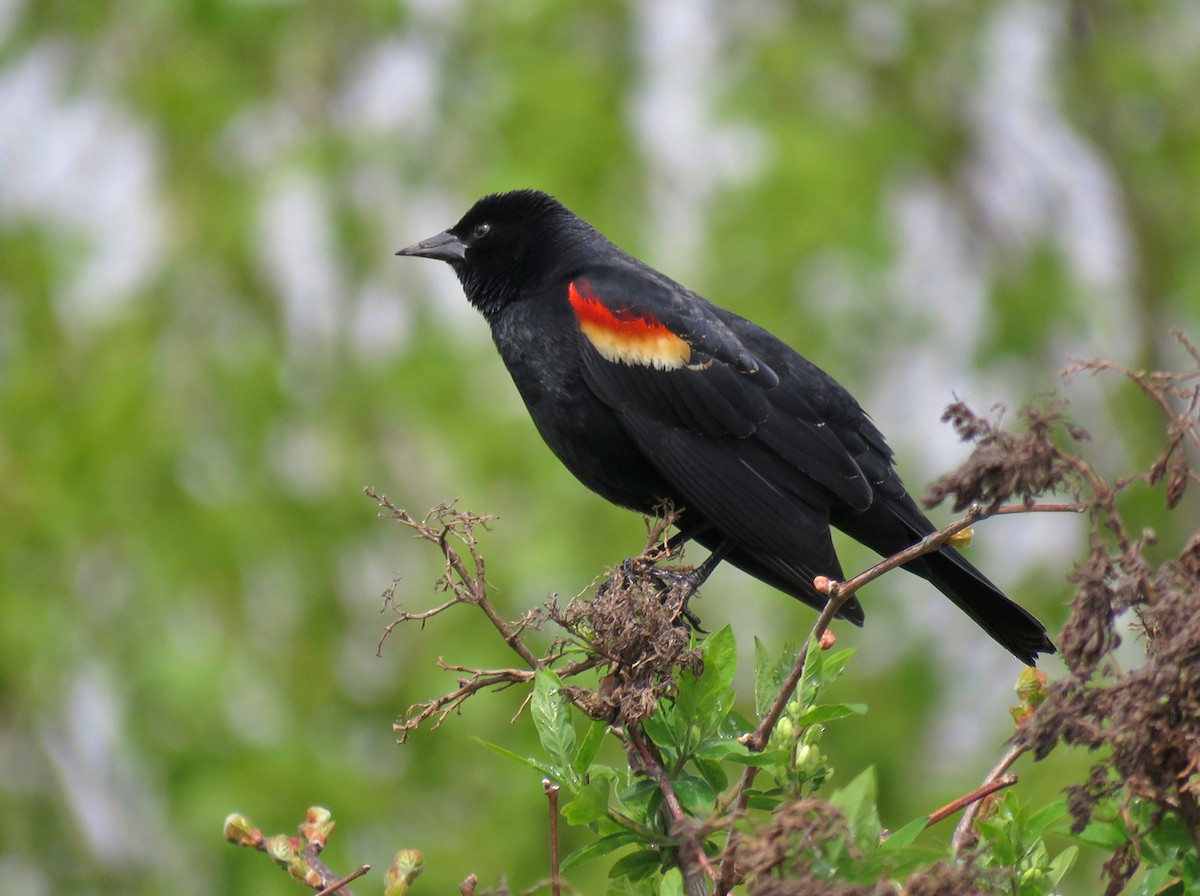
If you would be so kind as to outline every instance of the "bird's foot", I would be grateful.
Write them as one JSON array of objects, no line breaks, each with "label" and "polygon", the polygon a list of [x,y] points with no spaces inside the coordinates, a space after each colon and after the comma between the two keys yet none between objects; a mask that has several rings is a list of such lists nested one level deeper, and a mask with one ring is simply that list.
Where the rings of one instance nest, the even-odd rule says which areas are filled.
[{"label": "bird's foot", "polygon": [[690,570],[671,567],[657,567],[643,557],[626,558],[619,564],[611,577],[602,582],[597,591],[598,596],[604,597],[614,589],[647,583],[652,586],[659,600],[673,610],[676,617],[681,618],[692,628],[700,633],[707,633],[701,626],[699,616],[688,607],[689,602],[707,577],[707,572],[701,566]]},{"label": "bird's foot", "polygon": [[704,634],[708,633],[702,626],[699,616],[689,607],[690,600],[698,594],[699,588],[708,577],[701,567],[682,570],[675,568],[664,568],[652,567],[645,572],[657,583],[660,600],[664,602],[670,601],[678,604],[677,614],[697,633]]}]

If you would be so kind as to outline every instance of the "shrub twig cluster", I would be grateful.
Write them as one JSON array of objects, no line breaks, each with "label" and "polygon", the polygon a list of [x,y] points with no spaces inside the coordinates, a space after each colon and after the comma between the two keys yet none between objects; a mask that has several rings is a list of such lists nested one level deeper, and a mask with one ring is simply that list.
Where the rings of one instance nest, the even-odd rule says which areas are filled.
[{"label": "shrub twig cluster", "polygon": [[[671,558],[672,507],[649,525],[643,554],[619,564],[593,593],[561,604],[553,598],[515,622],[506,621],[493,605],[476,536],[492,519],[441,504],[419,520],[370,489],[385,515],[439,548],[445,565],[436,587],[450,597],[431,609],[412,613],[396,605],[396,581],[384,595],[396,614],[380,642],[402,623],[424,624],[459,605],[477,606],[520,662],[515,668],[484,669],[438,661],[441,668],[461,675],[455,690],[412,707],[394,724],[401,742],[426,722],[435,728],[474,696],[488,689],[529,685],[528,704],[548,759],[535,761],[492,748],[543,771],[551,806],[572,824],[589,824],[600,839],[582,852],[593,857],[636,845],[612,869],[631,881],[675,873],[670,889],[692,896],[724,896],[741,883],[752,896],[877,896],[1006,892],[1051,893],[1075,857],[1070,848],[1051,859],[1040,838],[1060,812],[1085,843],[1097,826],[1110,825],[1124,836],[1105,866],[1108,894],[1118,893],[1148,856],[1156,856],[1158,880],[1179,871],[1177,843],[1164,846],[1160,830],[1172,820],[1200,852],[1200,530],[1162,562],[1151,560],[1154,532],[1132,530],[1119,510],[1124,495],[1138,483],[1163,488],[1167,509],[1180,505],[1189,484],[1200,482],[1200,351],[1181,334],[1175,334],[1196,367],[1183,373],[1131,371],[1107,361],[1076,362],[1066,373],[1116,373],[1139,387],[1166,416],[1165,446],[1143,471],[1111,480],[1078,453],[1089,436],[1068,419],[1066,403],[1051,399],[1018,411],[1019,431],[1005,430],[1002,410],[984,418],[956,400],[943,417],[975,448],[964,464],[929,488],[927,507],[948,501],[963,516],[914,545],[843,582],[818,576],[813,585],[829,598],[805,643],[778,661],[756,656],[756,721],[745,725],[733,709],[734,646],[727,630],[696,646],[689,627],[687,567],[665,570],[656,564]],[[1088,516],[1088,554],[1071,575],[1076,593],[1059,643],[1068,674],[1047,687],[1039,672],[1019,686],[1022,702],[1011,747],[979,788],[888,836],[873,809],[874,785],[863,775],[825,800],[814,795],[831,771],[816,748],[824,723],[864,708],[819,702],[820,689],[839,673],[851,651],[826,655],[834,640],[828,628],[842,603],[864,585],[923,554],[969,539],[972,525],[997,514],[1074,511]],[[1042,759],[1059,744],[1087,747],[1099,756],[1085,782],[1067,787],[1066,807],[1028,814],[996,792],[1016,781],[1009,768],[1026,751]],[[920,831],[966,807],[949,858],[916,866],[905,850]],[[1128,617],[1144,647],[1144,660],[1123,671],[1113,659]],[[604,735],[616,735],[630,765],[626,774],[593,763]],[[525,635],[551,624],[562,633],[547,649],[535,652]],[[550,889],[562,889],[556,823],[552,823]],[[569,706],[593,721],[588,735],[578,740]],[[731,785],[723,761],[738,769]],[[471,876],[461,891],[475,893]],[[562,859],[563,872],[579,857]]]}]

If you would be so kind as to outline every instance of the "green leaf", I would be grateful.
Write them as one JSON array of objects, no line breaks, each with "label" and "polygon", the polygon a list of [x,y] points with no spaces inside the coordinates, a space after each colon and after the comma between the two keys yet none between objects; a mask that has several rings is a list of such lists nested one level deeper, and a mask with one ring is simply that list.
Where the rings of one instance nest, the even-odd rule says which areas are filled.
[{"label": "green leaf", "polygon": [[1151,828],[1149,819],[1141,823],[1148,829],[1142,844],[1155,856],[1162,857],[1195,854],[1195,845],[1188,827],[1183,823],[1176,812],[1169,812]]},{"label": "green leaf", "polygon": [[1110,851],[1115,850],[1129,840],[1129,833],[1122,821],[1113,821],[1093,822],[1088,824],[1080,834],[1073,836],[1082,843]]},{"label": "green leaf", "polygon": [[714,788],[703,778],[688,775],[679,777],[671,782],[676,795],[686,813],[694,817],[705,817],[711,814],[715,807],[716,794]]},{"label": "green leaf", "polygon": [[821,690],[838,678],[855,651],[852,647],[831,653],[821,650],[814,641],[809,648],[804,671],[799,688],[800,699],[807,706],[814,704]]},{"label": "green leaf", "polygon": [[1065,800],[1060,799],[1053,802],[1031,815],[1025,823],[1024,828],[1027,836],[1040,837],[1053,825],[1067,815],[1067,808]]},{"label": "green leaf", "polygon": [[755,666],[754,683],[755,713],[759,717],[765,714],[777,689],[775,678],[775,672],[777,664],[772,661],[763,642],[756,636],[754,640],[754,654]]},{"label": "green leaf", "polygon": [[716,735],[721,739],[732,740],[736,741],[739,737],[749,734],[757,728],[757,721],[751,722],[735,710],[727,712]]},{"label": "green leaf", "polygon": [[791,751],[786,749],[772,749],[757,753],[753,753],[748,751],[744,754],[732,753],[725,757],[727,761],[742,765],[747,765],[759,767],[766,767],[776,765],[784,765],[791,762]]},{"label": "green leaf", "polygon": [[661,749],[675,751],[674,724],[674,709],[666,704],[661,702],[652,715],[643,722],[643,729],[654,744]]},{"label": "green leaf", "polygon": [[818,724],[855,714],[861,715],[866,713],[868,707],[864,704],[822,704],[810,708],[800,714],[794,723],[800,727],[806,727],[814,724]]},{"label": "green leaf", "polygon": [[1132,892],[1130,896],[1157,896],[1163,884],[1172,871],[1172,865],[1162,865],[1148,870],[1146,875]]},{"label": "green leaf", "polygon": [[564,770],[572,768],[572,756],[575,750],[575,732],[571,721],[569,708],[559,693],[562,685],[557,675],[549,669],[537,669],[531,707],[531,714],[542,746]]},{"label": "green leaf", "polygon": [[617,795],[620,804],[629,810],[628,814],[634,815],[635,817],[649,815],[650,806],[656,797],[661,797],[661,791],[655,782],[646,778],[638,778],[631,784],[618,790]]},{"label": "green leaf", "polygon": [[733,756],[742,757],[750,756],[750,752],[746,746],[733,739],[710,739],[705,742],[694,752],[694,756],[720,762]]},{"label": "green leaf", "polygon": [[702,652],[704,667],[700,676],[696,677],[685,671],[680,674],[675,704],[675,732],[680,755],[684,755],[706,738],[717,731],[733,701],[734,693],[731,687],[736,667],[736,646],[730,627],[726,626],[703,641]]},{"label": "green leaf", "polygon": [[782,654],[775,660],[771,660],[764,645],[756,637],[755,642],[755,699],[756,715],[760,718],[765,714],[780,690],[796,660],[798,649],[795,645],[789,644],[784,646]]},{"label": "green leaf", "polygon": [[646,879],[660,866],[661,857],[658,851],[644,849],[633,852],[618,859],[609,870],[609,878],[628,877],[633,880]]},{"label": "green leaf", "polygon": [[1052,889],[1056,887],[1061,880],[1074,864],[1078,854],[1078,847],[1071,845],[1060,852],[1050,864],[1048,872],[1048,886]]},{"label": "green leaf", "polygon": [[477,742],[501,756],[539,771],[544,775],[562,784],[566,775],[564,770],[531,757],[522,756],[496,744],[486,741],[481,738],[475,737]]},{"label": "green leaf", "polygon": [[654,710],[654,714],[642,723],[642,728],[646,731],[646,735],[662,753],[662,759],[669,765],[673,763],[679,753],[679,747],[674,730],[676,723],[676,709],[664,700],[660,700],[658,707]]},{"label": "green leaf", "polygon": [[729,785],[728,776],[720,762],[699,757],[694,757],[693,761],[697,769],[703,777],[715,791],[722,791]]},{"label": "green leaf", "polygon": [[1008,835],[1009,824],[997,822],[993,819],[977,819],[975,825],[981,839],[986,841],[997,861],[1001,866],[1015,866],[1020,858]]},{"label": "green leaf", "polygon": [[843,788],[834,791],[830,797],[830,802],[840,808],[845,816],[856,844],[865,850],[871,850],[878,844],[881,829],[876,808],[876,781],[874,767],[868,767]]},{"label": "green leaf", "polygon": [[599,750],[609,726],[602,721],[593,721],[583,739],[571,767],[577,775],[583,776],[591,766]]},{"label": "green leaf", "polygon": [[904,825],[881,842],[880,849],[884,851],[893,851],[902,849],[910,845],[920,834],[925,829],[930,816],[925,816],[913,820]]},{"label": "green leaf", "polygon": [[777,796],[769,795],[756,791],[752,791],[749,796],[747,805],[751,808],[773,811],[779,807],[781,799]]},{"label": "green leaf", "polygon": [[679,868],[670,868],[663,876],[659,884],[658,891],[658,896],[684,896],[684,890],[682,874]]},{"label": "green leaf", "polygon": [[606,836],[573,851],[563,858],[560,869],[564,873],[578,864],[607,855],[623,847],[639,840],[638,835],[630,831],[623,830]]},{"label": "green leaf", "polygon": [[601,777],[593,780],[579,790],[576,796],[562,808],[562,816],[570,824],[576,826],[588,825],[607,815],[611,782],[606,778]]}]

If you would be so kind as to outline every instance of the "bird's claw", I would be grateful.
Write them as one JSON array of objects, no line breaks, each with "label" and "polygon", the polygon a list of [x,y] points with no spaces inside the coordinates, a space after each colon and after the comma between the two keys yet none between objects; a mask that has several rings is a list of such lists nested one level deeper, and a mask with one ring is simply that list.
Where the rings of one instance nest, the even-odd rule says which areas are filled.
[{"label": "bird's claw", "polygon": [[678,613],[692,629],[701,634],[709,633],[702,627],[699,616],[688,607],[689,602],[697,593],[703,579],[696,574],[696,570],[681,571],[676,569],[656,567],[640,557],[632,557],[624,560],[619,564],[613,575],[600,584],[597,595],[606,595],[616,586],[619,580],[651,580],[660,600],[678,602]]}]

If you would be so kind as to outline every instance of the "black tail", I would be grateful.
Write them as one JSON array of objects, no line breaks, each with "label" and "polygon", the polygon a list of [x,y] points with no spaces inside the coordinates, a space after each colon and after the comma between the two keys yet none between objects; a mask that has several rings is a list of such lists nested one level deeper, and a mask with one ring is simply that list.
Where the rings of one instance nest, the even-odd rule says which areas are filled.
[{"label": "black tail", "polygon": [[1055,653],[1056,649],[1048,636],[1044,625],[1030,613],[1007,597],[960,554],[951,548],[945,548],[940,551],[926,556],[907,568],[928,580],[971,618],[991,637],[1027,665],[1035,665],[1038,653]]}]

